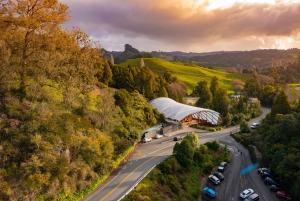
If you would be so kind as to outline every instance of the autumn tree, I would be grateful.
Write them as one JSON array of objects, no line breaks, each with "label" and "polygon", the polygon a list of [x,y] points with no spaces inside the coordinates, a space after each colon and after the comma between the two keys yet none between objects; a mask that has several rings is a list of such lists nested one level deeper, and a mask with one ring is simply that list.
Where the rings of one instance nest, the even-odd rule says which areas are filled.
[{"label": "autumn tree", "polygon": [[12,68],[20,77],[19,91],[22,99],[26,96],[27,77],[28,73],[33,70],[36,63],[36,57],[46,51],[51,49],[51,42],[54,32],[56,32],[60,25],[69,19],[68,7],[64,4],[60,3],[56,0],[48,1],[41,0],[33,1],[25,1],[23,0],[19,1],[10,1],[6,4],[3,3],[0,11],[1,15],[0,24],[1,34],[5,42],[14,54],[14,62],[10,64],[14,66]]},{"label": "autumn tree", "polygon": [[241,80],[237,79],[233,79],[235,80],[232,80],[231,84],[233,88],[233,90],[236,92],[234,93],[241,92],[243,88],[243,84]]},{"label": "autumn tree", "polygon": [[167,90],[169,97],[170,98],[178,102],[184,103],[182,102],[184,102],[184,98],[186,94],[186,87],[184,83],[180,83],[174,82],[175,83],[171,83],[167,88]]}]

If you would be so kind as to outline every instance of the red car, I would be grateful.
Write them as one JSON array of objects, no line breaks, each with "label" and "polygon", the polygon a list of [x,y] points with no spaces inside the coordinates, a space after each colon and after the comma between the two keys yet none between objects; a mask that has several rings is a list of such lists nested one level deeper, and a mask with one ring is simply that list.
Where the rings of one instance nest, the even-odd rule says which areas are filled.
[{"label": "red car", "polygon": [[290,196],[283,191],[279,191],[276,193],[276,197],[280,198],[284,200],[291,201],[292,200]]}]

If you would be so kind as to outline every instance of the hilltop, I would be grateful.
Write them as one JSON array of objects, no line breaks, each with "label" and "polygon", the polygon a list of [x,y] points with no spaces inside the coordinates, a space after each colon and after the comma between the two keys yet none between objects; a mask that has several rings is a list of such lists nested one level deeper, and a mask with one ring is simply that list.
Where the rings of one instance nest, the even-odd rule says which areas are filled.
[{"label": "hilltop", "polygon": [[[160,58],[168,61],[191,62],[203,67],[208,67],[213,68],[220,67],[233,67],[238,69],[249,68],[264,68],[281,66],[285,67],[292,63],[297,61],[299,57],[300,53],[300,49],[296,48],[286,50],[272,49],[262,49],[247,51],[219,51],[198,53],[196,52],[189,52],[189,53],[178,51],[165,52],[161,51],[153,51],[150,53],[146,53],[147,55],[151,55],[151,57]],[[111,53],[115,58],[115,63],[120,63],[124,62],[129,59],[137,58],[137,55],[145,54],[144,50],[140,52],[140,51],[130,45],[126,44],[124,52],[116,52],[114,51],[106,53],[105,56],[109,59]]]}]

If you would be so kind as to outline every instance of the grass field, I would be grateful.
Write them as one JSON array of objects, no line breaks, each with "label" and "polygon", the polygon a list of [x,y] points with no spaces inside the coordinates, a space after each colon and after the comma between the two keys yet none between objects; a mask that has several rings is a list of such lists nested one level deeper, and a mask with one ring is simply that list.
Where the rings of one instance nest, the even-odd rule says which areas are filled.
[{"label": "grass field", "polygon": [[[212,77],[217,76],[219,80],[219,86],[227,89],[228,93],[234,93],[230,82],[234,79],[239,79],[243,82],[245,82],[247,76],[240,74],[234,74],[206,68],[199,67],[198,65],[192,63],[170,62],[162,59],[154,58],[144,58],[145,65],[149,67],[152,71],[160,75],[163,75],[165,71],[170,71],[173,77],[177,77],[179,81],[183,82],[187,85],[188,93],[191,93],[199,81],[206,81],[210,84]],[[141,59],[137,58],[139,59],[134,59],[126,61],[118,65],[124,67],[130,65],[139,67]]]}]

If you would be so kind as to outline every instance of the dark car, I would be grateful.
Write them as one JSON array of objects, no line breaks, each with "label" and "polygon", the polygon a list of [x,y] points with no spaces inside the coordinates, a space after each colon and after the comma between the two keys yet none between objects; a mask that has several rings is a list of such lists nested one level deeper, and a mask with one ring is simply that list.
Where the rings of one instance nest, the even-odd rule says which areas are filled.
[{"label": "dark car", "polygon": [[276,182],[272,179],[268,177],[266,177],[264,181],[266,183],[264,184],[273,185],[280,186],[279,183]]},{"label": "dark car", "polygon": [[220,172],[224,172],[224,170],[225,170],[227,166],[227,162],[223,162],[219,165],[218,170]]},{"label": "dark car", "polygon": [[272,178],[272,175],[270,173],[266,172],[262,172],[261,174],[261,178],[265,179],[267,177]]},{"label": "dark car", "polygon": [[214,175],[215,176],[220,180],[223,181],[224,179],[224,178],[223,174],[219,172],[215,172]]},{"label": "dark car", "polygon": [[174,139],[174,141],[179,141],[183,139],[183,137],[179,136],[175,136]]},{"label": "dark car", "polygon": [[275,185],[271,185],[270,188],[271,191],[278,192],[276,191],[281,191],[281,188]]},{"label": "dark car", "polygon": [[284,200],[291,201],[292,200],[290,196],[290,195],[287,194],[283,191],[279,191],[276,193],[276,197],[280,198]]}]

